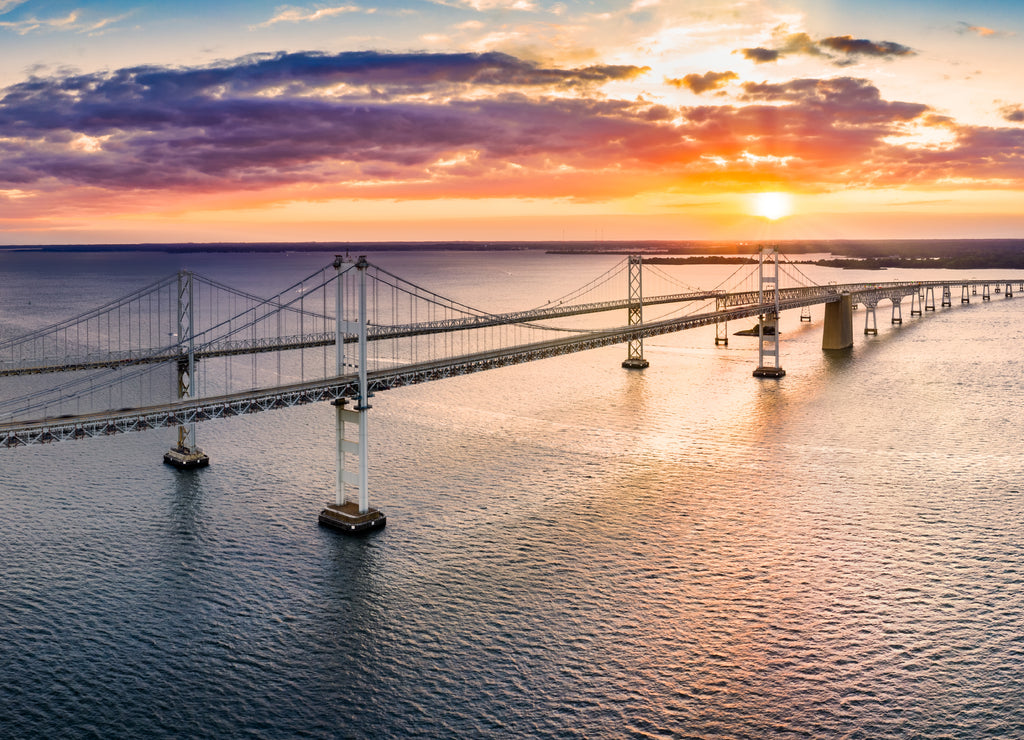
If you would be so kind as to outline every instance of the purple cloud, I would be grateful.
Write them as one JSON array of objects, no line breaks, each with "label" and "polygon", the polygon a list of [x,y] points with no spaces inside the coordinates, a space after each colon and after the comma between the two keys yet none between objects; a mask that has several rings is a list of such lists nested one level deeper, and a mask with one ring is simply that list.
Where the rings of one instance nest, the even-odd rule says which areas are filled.
[{"label": "purple cloud", "polygon": [[780,51],[761,47],[756,47],[752,48],[745,48],[740,50],[745,58],[758,64],[775,62],[779,59],[781,55]]},{"label": "purple cloud", "polygon": [[875,42],[865,39],[856,39],[848,35],[824,38],[819,42],[819,46],[852,56],[859,55],[891,58],[897,56],[906,56],[913,55],[914,51],[909,47],[890,41]]},{"label": "purple cloud", "polygon": [[1000,111],[1004,119],[1013,123],[1024,123],[1024,106],[1017,105],[1015,106],[1004,106]]},{"label": "purple cloud", "polygon": [[914,51],[909,47],[890,41],[875,42],[867,39],[856,39],[848,35],[827,37],[815,42],[807,33],[789,34],[777,48],[772,49],[760,47],[739,50],[745,58],[759,64],[774,62],[785,56],[800,54],[812,56],[827,56],[836,66],[846,66],[854,62],[854,56],[869,56],[891,59],[895,57],[915,55]]}]

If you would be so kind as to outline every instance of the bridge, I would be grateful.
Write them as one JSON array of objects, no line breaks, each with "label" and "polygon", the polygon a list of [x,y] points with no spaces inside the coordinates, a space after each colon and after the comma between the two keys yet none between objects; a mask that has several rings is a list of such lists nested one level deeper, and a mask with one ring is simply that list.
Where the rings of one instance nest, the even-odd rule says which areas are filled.
[{"label": "bridge", "polygon": [[[0,402],[0,446],[12,448],[175,426],[177,440],[163,460],[182,469],[208,465],[209,457],[196,443],[196,426],[203,421],[327,401],[336,406],[337,466],[335,501],[320,513],[320,522],[349,533],[384,527],[386,517],[368,503],[367,418],[375,392],[615,344],[627,345],[623,368],[644,369],[643,339],[714,324],[716,345],[728,343],[728,322],[757,317],[758,363],[752,374],[766,379],[783,377],[776,321],[781,311],[801,309],[801,320],[810,320],[810,306],[825,304],[822,348],[839,351],[853,345],[853,307],[864,306],[864,334],[877,334],[876,309],[882,300],[891,303],[891,323],[903,323],[902,304],[909,297],[911,318],[940,307],[951,307],[957,291],[962,304],[1024,289],[1022,278],[884,282],[817,285],[773,249],[764,249],[754,267],[713,291],[691,287],[633,255],[591,282],[540,307],[496,314],[471,307],[415,284],[367,261],[340,258],[270,297],[257,296],[185,270],[65,321],[28,331],[0,342],[0,374],[8,391]],[[624,310],[627,320],[608,326],[587,326],[602,316]],[[666,313],[651,319],[651,308],[659,307]]]}]

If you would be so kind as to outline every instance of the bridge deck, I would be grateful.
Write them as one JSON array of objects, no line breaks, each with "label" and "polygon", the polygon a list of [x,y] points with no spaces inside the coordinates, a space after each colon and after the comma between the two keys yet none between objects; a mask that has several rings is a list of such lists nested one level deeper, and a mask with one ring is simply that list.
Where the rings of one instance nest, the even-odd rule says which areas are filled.
[{"label": "bridge deck", "polygon": [[[0,423],[0,446],[14,446],[84,438],[168,426],[357,396],[357,375],[353,373],[318,380],[148,406],[32,420],[18,420]],[[715,298],[725,309],[600,331],[578,333],[568,337],[420,363],[403,364],[368,372],[369,390],[373,392],[526,362],[773,312],[776,303],[757,303],[758,291],[724,294],[712,291],[644,299],[645,305]],[[836,301],[847,292],[859,300],[900,299],[916,291],[953,285],[985,285],[1020,282],[1020,278],[952,281],[928,281],[834,285],[780,290],[779,310],[787,310]],[[371,340],[522,322],[526,313],[535,321],[541,316],[537,311],[475,317],[473,326],[450,322],[392,327],[372,327]],[[277,343],[265,341],[258,346],[209,346],[195,353],[198,358],[333,345],[334,335],[321,334],[314,337],[288,337]],[[181,355],[165,353],[151,358],[116,358],[63,366],[58,369],[83,369],[140,363],[178,361]],[[627,301],[616,301],[590,305],[591,310],[581,310],[581,306],[550,307],[544,310],[544,319],[625,308]],[[36,368],[34,372],[55,372],[54,368]],[[18,372],[33,372],[23,368]]]}]

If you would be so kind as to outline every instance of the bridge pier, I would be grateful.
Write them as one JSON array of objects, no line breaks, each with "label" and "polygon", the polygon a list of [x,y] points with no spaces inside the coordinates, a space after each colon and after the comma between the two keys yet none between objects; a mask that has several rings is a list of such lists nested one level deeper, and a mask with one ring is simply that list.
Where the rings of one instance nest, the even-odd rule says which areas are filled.
[{"label": "bridge pier", "polygon": [[970,304],[970,298],[968,292],[968,287],[965,283],[962,287],[962,291],[961,304]]},{"label": "bridge pier", "polygon": [[[359,395],[355,409],[346,409],[347,399],[340,398],[332,402],[336,410],[336,481],[335,502],[326,506],[320,513],[318,519],[319,524],[346,534],[363,534],[386,526],[386,516],[378,509],[370,507],[368,501],[368,458],[367,451],[369,398],[367,372],[367,326],[366,271],[368,265],[365,256],[361,256],[355,266],[359,271],[359,319],[357,323],[345,321],[343,317],[343,282],[341,277],[343,260],[340,256],[335,259],[334,266],[337,272],[335,303],[336,316],[335,345],[336,375],[341,376],[344,371],[344,335],[346,329],[356,329],[358,340]],[[354,424],[358,431],[357,441],[346,438],[346,424]],[[349,453],[357,458],[357,470],[346,470],[346,457]],[[347,487],[357,488],[357,500],[350,500],[347,496]]]},{"label": "bridge pier", "polygon": [[922,315],[922,300],[923,296],[920,289],[915,289],[911,294],[912,301],[911,304],[911,317]]},{"label": "bridge pier", "polygon": [[926,286],[925,297],[924,311],[936,311],[935,306],[934,293],[933,286]]},{"label": "bridge pier", "polygon": [[1013,298],[1013,293],[1012,284],[1008,282],[1005,288],[1005,298]]},{"label": "bridge pier", "polygon": [[901,307],[902,297],[891,299],[892,305],[892,310],[891,323],[894,325],[902,325],[902,312]]},{"label": "bridge pier", "polygon": [[[181,270],[178,274],[177,328],[180,353],[177,364],[178,400],[191,398],[195,366],[193,292],[192,273]],[[164,454],[163,462],[179,469],[193,469],[209,465],[209,457],[196,444],[196,426],[194,421],[178,425],[177,445]]]},{"label": "bridge pier", "polygon": [[865,304],[865,322],[864,335],[877,335],[876,310],[876,303],[868,303],[866,299]]},{"label": "bridge pier", "polygon": [[951,292],[949,284],[944,284],[943,286],[941,307],[951,307],[952,303],[951,298]]},{"label": "bridge pier", "polygon": [[853,319],[852,298],[849,293],[842,293],[839,301],[826,303],[823,329],[822,350],[840,350],[847,349],[853,346]]},{"label": "bridge pier", "polygon": [[[363,534],[386,526],[386,516],[378,509],[368,506],[367,453],[367,424],[369,407],[346,408],[347,399],[338,399],[332,403],[336,410],[336,490],[334,503],[328,505],[319,513],[318,523],[346,534]],[[346,435],[346,425],[356,426],[358,436],[355,441]],[[346,465],[346,458],[350,454],[356,458],[356,470],[349,470]],[[357,495],[353,501],[348,495],[348,488],[356,488]]]},{"label": "bridge pier", "polygon": [[989,284],[983,284],[982,301],[988,301],[991,299],[990,288]]}]

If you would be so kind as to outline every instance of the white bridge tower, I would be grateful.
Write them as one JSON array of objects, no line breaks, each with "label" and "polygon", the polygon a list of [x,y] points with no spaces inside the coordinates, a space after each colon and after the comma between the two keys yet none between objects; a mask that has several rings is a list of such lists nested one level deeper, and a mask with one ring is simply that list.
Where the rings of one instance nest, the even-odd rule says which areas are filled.
[{"label": "white bridge tower", "polygon": [[[336,374],[339,378],[345,374],[345,335],[356,334],[358,339],[358,395],[352,408],[348,407],[349,399],[339,398],[332,402],[335,407],[336,449],[336,468],[335,501],[320,512],[319,523],[347,534],[360,534],[385,527],[386,517],[382,511],[368,505],[368,457],[367,452],[369,399],[367,369],[367,308],[366,271],[369,266],[365,256],[360,256],[354,266],[358,271],[358,322],[351,322],[344,320],[343,274],[345,261],[340,256],[335,259],[334,266],[337,271],[335,304],[336,316],[335,344]],[[355,429],[356,439],[347,436],[350,429]],[[348,494],[350,490],[354,491],[354,498]],[[353,465],[346,464],[351,458]]]},{"label": "white bridge tower", "polygon": [[753,373],[754,377],[782,378],[786,373],[780,366],[778,317],[780,312],[779,281],[779,255],[776,247],[762,247],[759,254],[759,304],[771,304],[767,311],[760,314],[758,327],[759,343],[759,359],[758,366]]}]

